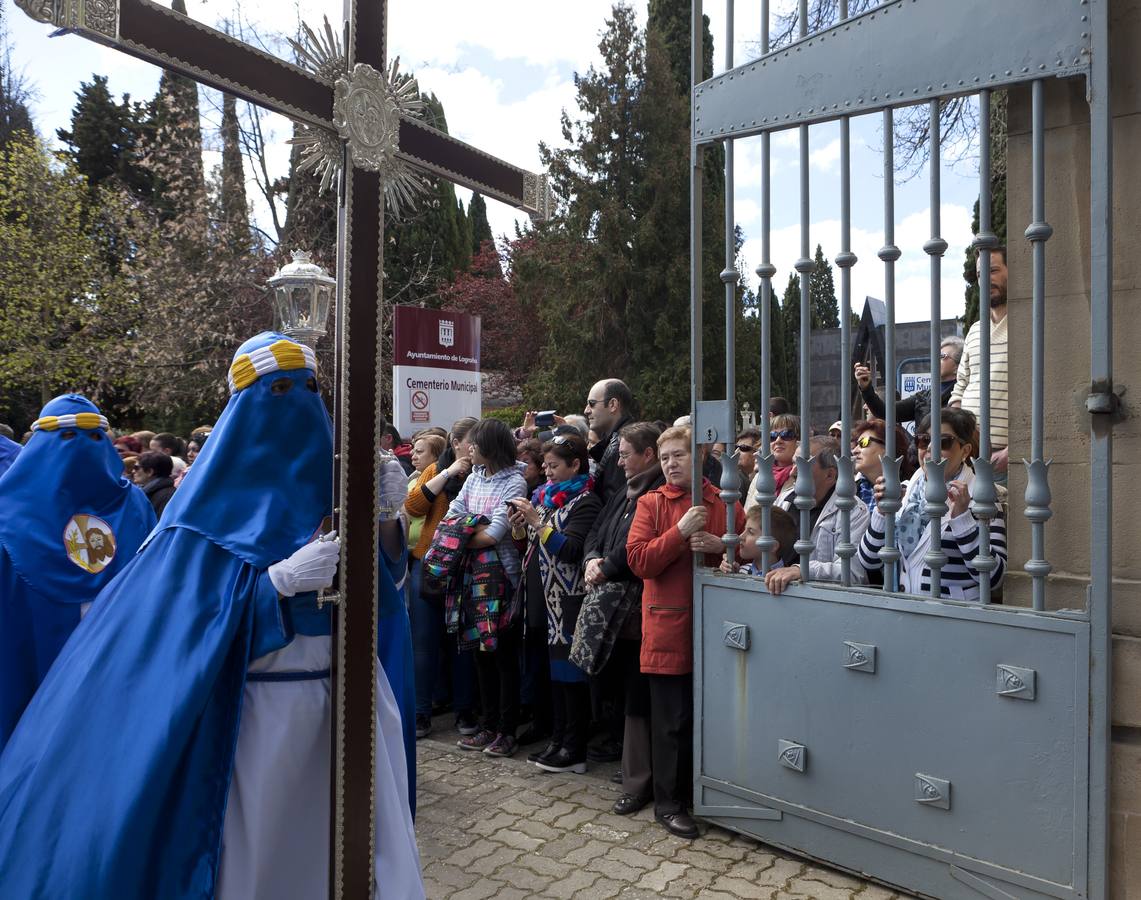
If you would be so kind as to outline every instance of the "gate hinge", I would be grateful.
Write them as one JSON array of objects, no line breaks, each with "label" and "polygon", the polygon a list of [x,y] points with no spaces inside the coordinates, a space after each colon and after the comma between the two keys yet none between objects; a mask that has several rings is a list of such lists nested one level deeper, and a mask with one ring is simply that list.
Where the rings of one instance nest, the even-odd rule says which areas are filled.
[{"label": "gate hinge", "polygon": [[1090,414],[1111,415],[1117,413],[1121,406],[1120,387],[1115,388],[1111,383],[1104,381],[1099,381],[1092,384],[1086,399],[1086,409]]}]

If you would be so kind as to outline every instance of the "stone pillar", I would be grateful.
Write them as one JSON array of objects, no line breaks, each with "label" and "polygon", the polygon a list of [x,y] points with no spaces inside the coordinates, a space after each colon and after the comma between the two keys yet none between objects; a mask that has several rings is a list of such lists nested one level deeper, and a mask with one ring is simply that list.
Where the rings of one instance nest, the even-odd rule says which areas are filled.
[{"label": "stone pillar", "polygon": [[[1113,261],[1114,381],[1124,403],[1113,430],[1113,732],[1111,789],[1111,897],[1141,900],[1141,414],[1141,200],[1141,56],[1135,51],[1141,34],[1141,0],[1113,0],[1111,7],[1114,227]],[[1055,568],[1048,587],[1049,608],[1083,608],[1089,572],[1089,444],[1090,416],[1084,409],[1090,381],[1090,179],[1089,120],[1085,80],[1046,80],[1046,219],[1055,230],[1047,245],[1046,404],[1046,458],[1054,460],[1050,471],[1053,517],[1047,524],[1047,556]],[[1010,423],[1010,574],[1005,591],[1006,604],[1029,605],[1029,579],[1017,570],[1030,556],[1029,526],[1022,514],[1026,477],[1020,460],[1030,457],[1031,250],[1022,233],[1031,220],[1030,89],[1011,91],[1009,109],[1008,184]]]}]

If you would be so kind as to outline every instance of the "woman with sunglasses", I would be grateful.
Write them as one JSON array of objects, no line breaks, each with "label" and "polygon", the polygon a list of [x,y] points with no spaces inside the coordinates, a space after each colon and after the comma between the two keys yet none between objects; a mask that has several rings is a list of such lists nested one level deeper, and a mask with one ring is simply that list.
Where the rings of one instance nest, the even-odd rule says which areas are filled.
[{"label": "woman with sunglasses", "polygon": [[[881,418],[860,421],[853,426],[852,437],[851,454],[856,475],[856,492],[860,499],[864,501],[870,511],[876,507],[874,488],[875,480],[882,475],[881,461],[886,451],[886,422]],[[908,434],[897,424],[895,430],[897,452],[905,456],[901,476],[906,480],[913,471],[907,463],[907,455],[903,452],[909,445]]]},{"label": "woman with sunglasses", "polygon": [[[776,501],[793,492],[795,485],[795,457],[799,446],[800,428],[800,421],[798,416],[786,413],[773,416],[770,420],[770,430],[769,434],[770,452],[773,458],[773,473],[776,484]],[[759,503],[756,492],[755,478],[748,494],[746,509],[751,508]]]},{"label": "woman with sunglasses", "polygon": [[[941,528],[942,546],[946,559],[941,575],[941,597],[976,602],[980,597],[979,581],[981,574],[973,565],[979,550],[980,524],[969,510],[974,472],[970,462],[975,447],[976,419],[970,411],[946,407],[941,413],[940,451],[944,464],[948,512],[944,515]],[[931,570],[924,558],[929,549],[931,530],[923,512],[925,504],[926,473],[923,467],[930,455],[930,417],[925,417],[917,430],[920,468],[907,485],[896,521],[896,544],[901,553],[899,564],[900,591],[916,594],[929,594],[931,587]],[[884,517],[877,507],[872,509],[870,525],[860,543],[855,561],[867,571],[882,569],[879,553],[884,544]],[[1004,513],[1000,502],[998,514],[990,523],[990,547],[997,564],[990,576],[992,590],[997,590],[1003,581],[1007,557]],[[875,480],[876,500],[882,498],[883,480],[882,475]]]}]

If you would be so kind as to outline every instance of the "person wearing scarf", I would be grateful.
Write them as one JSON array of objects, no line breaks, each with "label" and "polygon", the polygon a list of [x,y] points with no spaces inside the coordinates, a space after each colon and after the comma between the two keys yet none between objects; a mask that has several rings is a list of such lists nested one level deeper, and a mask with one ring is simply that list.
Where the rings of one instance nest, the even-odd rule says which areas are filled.
[{"label": "person wearing scarf", "polygon": [[[980,525],[969,510],[974,472],[970,464],[975,430],[975,416],[968,411],[955,408],[942,409],[941,453],[947,490],[947,511],[941,525],[941,544],[947,558],[941,573],[940,595],[950,599],[976,601],[980,598],[979,579],[983,576],[973,566],[978,550]],[[924,558],[930,546],[930,524],[925,515],[926,472],[923,466],[930,454],[930,417],[922,421],[917,432],[920,467],[908,484],[896,520],[896,545],[901,555],[898,566],[901,592],[929,595],[931,588],[931,570]],[[860,542],[857,554],[853,559],[853,576],[857,569],[875,571],[883,567],[878,553],[884,544],[884,518],[878,507],[872,510],[870,525]],[[998,514],[990,523],[991,550],[998,563],[990,575],[992,590],[997,590],[1003,581],[1006,565],[1006,536],[1004,515],[1000,501]],[[876,481],[877,492],[882,490],[882,477]]]},{"label": "person wearing scarf", "polygon": [[[798,416],[790,414],[777,414],[770,419],[769,443],[777,501],[793,491],[795,486],[795,457],[798,449],[800,436],[800,421]],[[748,492],[746,509],[750,509],[759,503],[756,491],[756,478]],[[756,465],[759,473],[761,462],[759,456]]]},{"label": "person wearing scarf", "polygon": [[33,424],[29,442],[0,480],[0,624],[0,751],[4,748],[26,707],[81,618],[81,610],[126,566],[156,523],[155,515],[143,492],[124,477],[122,463],[107,433],[109,424],[93,403],[78,394],[66,394],[50,401]]},{"label": "person wearing scarf", "polygon": [[528,576],[538,575],[546,604],[548,645],[553,705],[553,731],[549,746],[532,760],[544,771],[585,773],[586,749],[590,719],[590,695],[587,675],[570,661],[569,654],[585,588],[582,561],[587,537],[603,503],[593,489],[586,441],[578,435],[557,435],[543,447],[547,484],[540,488],[538,509],[523,498],[513,503],[510,515],[515,534],[528,537],[525,565]]},{"label": "person wearing scarf", "polygon": [[[620,433],[618,460],[626,475],[626,494],[611,498],[587,539],[585,579],[591,591],[587,603],[595,596],[605,597],[605,588],[618,589],[620,599],[610,611],[604,602],[599,602],[600,614],[596,617],[581,616],[579,628],[590,632],[590,623],[599,620],[597,642],[601,645],[593,654],[596,669],[605,667],[621,682],[623,701],[622,763],[621,770],[623,793],[611,809],[617,815],[629,815],[641,809],[653,799],[649,686],[640,669],[642,580],[631,571],[627,559],[627,538],[640,498],[666,483],[657,456],[658,427],[646,421],[625,426]],[[588,635],[576,635],[576,643],[586,643]],[[602,655],[609,648],[609,659]]]}]

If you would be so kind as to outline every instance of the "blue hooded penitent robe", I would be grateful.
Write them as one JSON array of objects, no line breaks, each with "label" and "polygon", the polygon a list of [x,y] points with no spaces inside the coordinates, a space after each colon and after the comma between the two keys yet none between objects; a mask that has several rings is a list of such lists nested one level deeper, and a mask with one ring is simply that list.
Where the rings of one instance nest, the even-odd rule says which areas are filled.
[{"label": "blue hooded penitent robe", "polygon": [[2,476],[15,461],[21,450],[21,446],[7,437],[0,435],[0,476]]},{"label": "blue hooded penitent robe", "polygon": [[[308,367],[268,372],[249,364],[207,443],[165,511],[161,525],[116,580],[104,590],[57,659],[0,759],[0,896],[28,900],[161,898],[168,900],[211,900],[214,896],[242,694],[250,661],[287,645],[294,633],[289,604],[281,602],[265,570],[312,539],[328,509],[331,490],[332,437],[329,418]],[[239,347],[233,372],[244,355],[286,339],[267,332]]]},{"label": "blue hooded penitent robe", "polygon": [[[46,404],[27,445],[0,480],[0,750],[5,745],[29,701],[79,621],[81,605],[90,602],[125,567],[156,523],[153,509],[142,492],[123,477],[123,464],[101,425],[97,406],[79,395],[63,395]],[[65,418],[78,415],[83,428]]]}]

